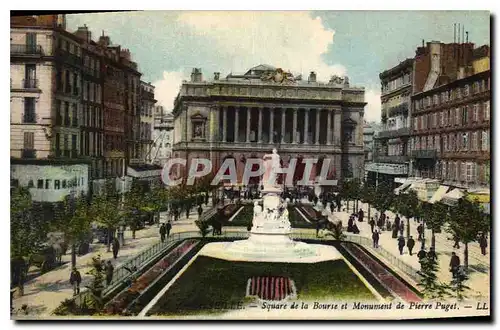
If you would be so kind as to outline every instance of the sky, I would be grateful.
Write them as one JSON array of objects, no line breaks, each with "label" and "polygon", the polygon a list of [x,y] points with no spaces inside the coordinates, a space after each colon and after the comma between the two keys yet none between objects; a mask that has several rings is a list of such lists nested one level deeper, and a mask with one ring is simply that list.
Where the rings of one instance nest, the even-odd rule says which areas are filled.
[{"label": "sky", "polygon": [[142,80],[155,85],[155,99],[167,109],[172,109],[175,97],[183,80],[189,79],[192,68],[201,68],[205,79],[213,79],[213,72],[221,72],[221,78],[230,73],[243,73],[248,69],[259,64],[267,64],[307,76],[310,71],[316,71],[319,80],[327,82],[332,74],[348,75],[351,85],[365,87],[365,120],[370,121],[380,121],[380,88],[379,73],[392,67],[407,58],[414,57],[416,48],[422,44],[422,40],[431,41],[453,42],[453,23],[461,23],[469,33],[469,40],[477,45],[490,44],[490,15],[485,11],[226,11],[145,11],[139,12],[101,13],[67,15],[67,29],[72,32],[86,23],[95,41],[104,32],[112,42],[130,50],[142,73]]}]

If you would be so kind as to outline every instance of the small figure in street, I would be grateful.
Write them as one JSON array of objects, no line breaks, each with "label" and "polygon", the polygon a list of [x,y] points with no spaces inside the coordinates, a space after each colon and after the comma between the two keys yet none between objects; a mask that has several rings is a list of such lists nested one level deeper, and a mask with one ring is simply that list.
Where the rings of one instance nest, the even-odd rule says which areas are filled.
[{"label": "small figure in street", "polygon": [[450,265],[450,272],[451,272],[453,277],[455,278],[457,274],[458,270],[460,266],[460,259],[456,254],[455,252],[452,252],[452,256],[451,257],[449,267]]},{"label": "small figure in street", "polygon": [[378,248],[378,244],[380,235],[378,230],[374,230],[372,235],[373,245],[374,248]]},{"label": "small figure in street", "polygon": [[200,218],[203,212],[203,208],[202,208],[201,204],[200,204],[197,210],[199,218]]},{"label": "small figure in street", "polygon": [[136,273],[138,269],[136,266],[131,267],[133,268],[129,268],[125,266],[123,268],[129,272],[130,273],[130,277],[126,278],[124,282],[129,286],[127,287],[131,287],[133,283],[134,283],[136,279],[136,275],[134,275],[135,271]]},{"label": "small figure in street", "polygon": [[421,250],[417,253],[417,257],[418,257],[420,263],[421,261],[427,257],[427,253],[423,247],[421,247]]},{"label": "small figure in street", "polygon": [[427,255],[427,258],[437,261],[437,255],[434,248],[432,247],[431,246],[430,250]]},{"label": "small figure in street", "polygon": [[113,239],[112,246],[113,258],[116,259],[119,251],[120,245],[118,239],[116,237]]},{"label": "small figure in street", "polygon": [[71,273],[70,278],[70,283],[73,287],[73,295],[75,296],[80,293],[80,285],[82,278],[81,280],[81,275],[79,271],[74,267]]},{"label": "small figure in street", "polygon": [[403,236],[404,234],[404,230],[405,226],[403,222],[401,222],[399,227],[400,235]]},{"label": "small figure in street", "polygon": [[453,248],[457,248],[459,249],[460,247],[459,243],[460,241],[459,237],[456,235],[455,234],[453,238],[454,242]]},{"label": "small figure in street", "polygon": [[405,240],[404,236],[401,235],[398,239],[398,248],[401,256],[402,254],[403,256],[403,250],[406,243]]},{"label": "small figure in street", "polygon": [[172,225],[170,221],[168,223],[167,221],[166,228],[166,232],[167,238],[169,238],[170,232],[172,228]]},{"label": "small figure in street", "polygon": [[110,285],[112,281],[114,268],[110,260],[108,260],[106,266],[105,265],[106,279],[106,285],[108,286]]},{"label": "small figure in street", "polygon": [[161,224],[159,232],[161,237],[161,242],[163,243],[165,241],[166,231],[166,227],[164,223],[162,223],[162,226]]},{"label": "small figure in street", "polygon": [[319,232],[321,228],[320,222],[318,221],[316,225],[316,237],[319,237]]},{"label": "small figure in street", "polygon": [[359,222],[363,222],[364,214],[364,212],[361,208],[358,213],[358,220]]},{"label": "small figure in street", "polygon": [[392,238],[397,239],[398,237],[398,226],[396,222],[394,224],[393,222],[392,229]]},{"label": "small figure in street", "polygon": [[422,223],[420,223],[417,227],[418,237],[418,241],[422,241],[423,239],[423,235],[424,227]]},{"label": "small figure in street", "polygon": [[484,233],[482,233],[480,238],[479,241],[480,246],[482,255],[486,255],[487,241],[487,239]]},{"label": "small figure in street", "polygon": [[407,245],[410,256],[412,256],[412,251],[415,245],[415,242],[412,236],[410,236],[407,242]]},{"label": "small figure in street", "polygon": [[369,221],[370,228],[371,226],[371,230],[372,234],[374,232],[375,222],[373,218]]}]

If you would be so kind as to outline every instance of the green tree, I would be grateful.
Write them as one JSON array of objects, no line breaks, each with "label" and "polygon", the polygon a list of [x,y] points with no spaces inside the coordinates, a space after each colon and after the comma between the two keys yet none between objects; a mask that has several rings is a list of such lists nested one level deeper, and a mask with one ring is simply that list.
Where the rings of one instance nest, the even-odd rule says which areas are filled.
[{"label": "green tree", "polygon": [[469,278],[465,269],[459,266],[459,270],[457,272],[456,276],[451,279],[450,286],[449,286],[451,290],[455,295],[458,301],[461,301],[467,298],[466,293],[471,288],[466,285],[466,280],[467,282]]},{"label": "green tree", "polygon": [[67,197],[64,202],[65,215],[67,215],[61,228],[65,236],[65,239],[69,241],[72,247],[72,259],[71,257],[72,267],[76,267],[76,252],[78,243],[84,242],[88,237],[91,227],[92,218],[89,213],[89,208],[87,201],[84,197]]},{"label": "green tree", "polygon": [[375,200],[376,196],[376,191],[374,186],[365,184],[361,193],[361,197],[360,197],[362,201],[363,202],[368,204],[368,211],[367,218],[369,222],[371,218],[371,208]]},{"label": "green tree", "polygon": [[11,189],[10,203],[11,219],[11,229],[10,252],[12,267],[11,271],[13,271],[15,283],[12,283],[17,286],[21,295],[24,293],[24,282],[31,255],[40,251],[42,245],[46,240],[46,235],[48,230],[47,226],[41,217],[33,213],[32,202],[30,193],[28,189],[20,187]]},{"label": "green tree", "polygon": [[209,231],[209,225],[207,221],[200,220],[196,220],[195,223],[199,229],[199,231],[202,237],[204,238],[208,235]]},{"label": "green tree", "polygon": [[425,225],[431,229],[431,246],[435,251],[436,246],[435,241],[435,233],[441,231],[441,229],[445,223],[449,222],[449,215],[447,206],[442,203],[438,202],[434,204],[428,204],[424,212]]},{"label": "green tree", "polygon": [[145,205],[145,195],[136,180],[133,180],[131,189],[124,195],[123,211],[123,215],[132,232],[132,238],[135,239],[136,237],[136,231],[138,227],[138,222],[141,221],[142,215],[144,211],[143,208]]},{"label": "green tree", "polygon": [[342,222],[340,220],[339,222],[333,223],[328,223],[327,227],[328,231],[325,235],[326,236],[332,236],[334,240],[340,241],[345,240],[346,236],[343,232]]},{"label": "green tree", "polygon": [[406,217],[407,221],[406,232],[408,238],[410,235],[410,219],[417,215],[421,213],[420,210],[420,201],[418,198],[417,193],[413,190],[409,190],[408,192],[397,195],[394,205],[397,212]]},{"label": "green tree", "polygon": [[438,265],[437,261],[431,258],[423,258],[420,262],[421,266],[421,270],[417,272],[420,276],[420,280],[417,284],[421,289],[420,291],[423,293],[424,297],[430,299],[443,298],[449,295],[449,286],[444,283],[438,281],[437,273],[438,271]]},{"label": "green tree", "polygon": [[386,183],[381,183],[375,188],[375,192],[373,202],[374,207],[378,210],[381,214],[386,212],[393,205],[394,201],[394,193],[391,186]]},{"label": "green tree", "polygon": [[457,205],[451,209],[451,214],[448,230],[451,234],[456,235],[465,246],[464,253],[464,266],[466,271],[468,268],[468,244],[477,240],[480,233],[488,233],[490,229],[490,217],[483,212],[479,202],[471,201],[464,197],[459,200]]},{"label": "green tree", "polygon": [[104,305],[103,296],[104,287],[105,265],[100,255],[99,255],[92,258],[92,262],[93,268],[87,273],[92,275],[92,281],[90,285],[86,286],[90,293],[90,300],[84,303],[89,307],[95,312],[99,313],[103,309]]},{"label": "green tree", "polygon": [[112,194],[106,195],[102,194],[95,197],[94,198],[90,208],[90,212],[89,213],[94,221],[108,230],[108,239],[107,250],[109,253],[112,239],[114,238],[114,234],[118,226],[120,225],[122,217],[122,213],[120,210],[120,202],[118,194]]}]

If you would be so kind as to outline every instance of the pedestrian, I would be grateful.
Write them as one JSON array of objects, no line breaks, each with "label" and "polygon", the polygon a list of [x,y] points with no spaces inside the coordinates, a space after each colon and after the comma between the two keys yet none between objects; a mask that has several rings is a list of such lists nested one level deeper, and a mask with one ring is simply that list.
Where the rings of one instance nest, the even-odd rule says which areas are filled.
[{"label": "pedestrian", "polygon": [[70,283],[73,287],[73,295],[75,296],[80,293],[80,285],[82,278],[81,280],[81,275],[79,271],[74,267],[70,275]]},{"label": "pedestrian", "polygon": [[437,261],[437,255],[434,248],[432,247],[431,246],[430,250],[427,255],[427,259],[428,257],[429,259]]},{"label": "pedestrian", "polygon": [[486,255],[487,241],[487,239],[484,233],[482,233],[480,238],[479,241],[480,246],[482,255]]},{"label": "pedestrian", "polygon": [[456,235],[455,234],[453,238],[454,242],[453,248],[457,248],[459,249],[460,247],[459,243],[460,241],[459,237]]},{"label": "pedestrian", "polygon": [[200,204],[197,210],[199,218],[200,218],[203,212],[203,208],[202,208],[201,204]]},{"label": "pedestrian", "polygon": [[120,245],[118,239],[116,237],[113,239],[112,246],[113,258],[116,259],[119,251]]},{"label": "pedestrian", "polygon": [[405,244],[405,240],[404,236],[401,235],[398,239],[398,248],[401,256],[402,254],[403,256],[403,251]]},{"label": "pedestrian", "polygon": [[334,205],[334,201],[332,200],[330,203],[330,213],[334,213],[335,209]]},{"label": "pedestrian", "polygon": [[106,276],[106,285],[108,286],[110,285],[112,281],[114,268],[110,260],[108,260],[105,268]]},{"label": "pedestrian", "polygon": [[410,256],[412,256],[412,251],[415,245],[415,242],[412,236],[410,236],[407,242],[407,246],[409,251]]},{"label": "pedestrian", "polygon": [[417,256],[419,260],[420,264],[427,256],[427,253],[423,247],[420,248],[422,249],[418,252]]},{"label": "pedestrian", "polygon": [[451,257],[449,267],[450,265],[450,272],[451,272],[453,277],[455,278],[457,274],[458,270],[460,266],[460,259],[456,254],[455,252],[452,252],[452,256]]},{"label": "pedestrian", "polygon": [[375,222],[373,218],[369,221],[369,224],[371,228],[371,232],[373,233],[375,225]]},{"label": "pedestrian", "polygon": [[388,220],[390,219],[387,219],[386,226],[386,231],[390,231],[392,227],[392,223]]},{"label": "pedestrian", "polygon": [[404,232],[404,230],[405,226],[403,222],[401,222],[399,227],[400,235],[403,236]]},{"label": "pedestrian", "polygon": [[165,240],[166,232],[166,227],[164,223],[162,223],[160,227],[159,234],[160,232],[161,239],[162,244]]},{"label": "pedestrian", "polygon": [[417,227],[418,237],[418,241],[422,241],[423,239],[423,234],[424,228],[422,223],[420,223]]},{"label": "pedestrian", "polygon": [[380,235],[378,231],[379,230],[374,230],[372,235],[373,245],[374,248],[378,248],[379,235]]},{"label": "pedestrian", "polygon": [[394,224],[393,222],[392,229],[392,238],[397,239],[398,237],[398,226],[396,222]]},{"label": "pedestrian", "polygon": [[358,220],[359,222],[363,222],[364,216],[364,212],[361,208],[358,213]]},{"label": "pedestrian", "polygon": [[170,232],[172,228],[172,225],[170,221],[168,222],[167,222],[166,226],[166,230],[167,238],[169,238]]}]

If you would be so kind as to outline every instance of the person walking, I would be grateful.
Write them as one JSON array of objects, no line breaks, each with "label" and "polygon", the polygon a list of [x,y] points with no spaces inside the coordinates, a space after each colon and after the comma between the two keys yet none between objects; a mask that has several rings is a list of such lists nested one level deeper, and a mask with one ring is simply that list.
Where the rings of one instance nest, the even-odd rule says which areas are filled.
[{"label": "person walking", "polygon": [[80,285],[82,278],[81,280],[81,275],[79,271],[78,271],[76,267],[74,267],[70,275],[70,283],[73,287],[73,295],[75,296],[80,293]]},{"label": "person walking", "polygon": [[403,251],[405,244],[405,240],[404,236],[401,235],[398,239],[398,248],[401,256],[402,254],[403,256]]},{"label": "person walking", "polygon": [[415,245],[415,242],[412,236],[410,236],[407,242],[407,245],[410,256],[412,256],[412,251]]},{"label": "person walking", "polygon": [[113,277],[114,268],[110,260],[108,260],[106,266],[105,265],[106,279],[106,285],[108,286],[111,284]]},{"label": "person walking", "polygon": [[330,213],[334,213],[335,209],[334,203],[333,199],[330,203]]},{"label": "person walking", "polygon": [[358,213],[358,220],[359,222],[363,222],[364,216],[364,212],[361,208]]},{"label": "person walking", "polygon": [[423,239],[423,234],[424,228],[422,223],[420,223],[417,227],[418,237],[418,241],[422,241]]},{"label": "person walking", "polygon": [[460,266],[460,259],[456,254],[455,252],[452,252],[452,256],[451,257],[449,267],[450,265],[450,271],[452,274],[453,278],[455,278],[457,274],[458,270]]},{"label": "person walking", "polygon": [[437,255],[434,248],[432,247],[431,246],[430,250],[427,255],[427,258],[437,261]]},{"label": "person walking", "polygon": [[454,243],[453,248],[455,248],[459,249],[460,247],[459,243],[460,241],[459,237],[456,235],[453,236]]},{"label": "person walking", "polygon": [[373,245],[374,248],[378,248],[378,244],[380,235],[378,230],[374,230],[372,235]]},{"label": "person walking", "polygon": [[200,204],[197,210],[198,214],[199,217],[197,218],[200,218],[203,212],[203,208],[202,208],[201,204]]},{"label": "person walking", "polygon": [[421,250],[417,253],[417,257],[418,257],[420,263],[427,257],[427,253],[423,247],[421,247]]},{"label": "person walking", "polygon": [[401,222],[399,227],[400,235],[403,236],[404,234],[404,230],[405,226],[403,222]]},{"label": "person walking", "polygon": [[372,234],[374,232],[375,222],[373,218],[369,221],[370,228],[371,226],[371,230]]},{"label": "person walking", "polygon": [[479,241],[480,246],[482,255],[486,255],[487,241],[487,239],[484,233],[482,233],[480,238]]},{"label": "person walking", "polygon": [[169,238],[170,232],[172,228],[172,225],[170,221],[168,223],[167,221],[166,228],[166,232],[167,238]]},{"label": "person walking", "polygon": [[116,237],[113,239],[112,246],[113,258],[116,259],[119,251],[120,245],[118,239]]},{"label": "person walking", "polygon": [[166,228],[165,224],[162,223],[160,227],[159,234],[160,232],[161,239],[162,244],[165,240],[166,232]]}]

